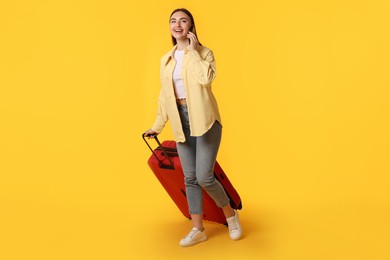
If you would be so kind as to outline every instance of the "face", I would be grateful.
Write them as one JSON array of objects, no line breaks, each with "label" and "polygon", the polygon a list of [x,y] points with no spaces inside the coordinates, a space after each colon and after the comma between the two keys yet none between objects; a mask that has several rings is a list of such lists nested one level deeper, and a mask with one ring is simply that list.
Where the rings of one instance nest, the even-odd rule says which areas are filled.
[{"label": "face", "polygon": [[173,14],[170,19],[170,28],[172,36],[178,40],[186,39],[187,35],[190,30],[192,26],[191,21],[189,16],[183,12],[180,11]]}]

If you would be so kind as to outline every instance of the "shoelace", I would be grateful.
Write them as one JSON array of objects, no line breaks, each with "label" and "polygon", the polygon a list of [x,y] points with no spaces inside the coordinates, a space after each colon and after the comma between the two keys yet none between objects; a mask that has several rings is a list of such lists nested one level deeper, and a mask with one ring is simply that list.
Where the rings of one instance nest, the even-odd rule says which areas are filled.
[{"label": "shoelace", "polygon": [[201,232],[198,230],[194,229],[190,231],[190,233],[185,237],[188,238],[186,237],[190,238],[194,237],[198,232]]}]

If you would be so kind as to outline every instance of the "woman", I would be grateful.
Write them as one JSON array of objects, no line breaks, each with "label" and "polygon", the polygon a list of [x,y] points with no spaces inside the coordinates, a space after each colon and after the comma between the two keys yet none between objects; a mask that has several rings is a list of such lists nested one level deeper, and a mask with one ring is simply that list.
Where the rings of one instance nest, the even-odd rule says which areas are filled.
[{"label": "woman", "polygon": [[227,219],[231,239],[236,240],[241,238],[242,232],[237,211],[233,210],[230,205],[229,200],[222,186],[214,177],[213,170],[221,139],[222,129],[220,116],[217,103],[211,89],[211,84],[215,77],[216,73],[215,61],[212,51],[199,43],[196,32],[195,23],[192,15],[187,9],[175,9],[170,16],[170,29],[174,48],[162,57],[160,71],[162,88],[159,96],[157,117],[154,124],[144,135],[150,137],[160,133],[169,119],[177,145],[178,152],[184,173],[187,199],[193,227],[189,234],[180,241],[180,246],[191,246],[207,240],[203,225],[203,214],[202,187],[223,211]]}]

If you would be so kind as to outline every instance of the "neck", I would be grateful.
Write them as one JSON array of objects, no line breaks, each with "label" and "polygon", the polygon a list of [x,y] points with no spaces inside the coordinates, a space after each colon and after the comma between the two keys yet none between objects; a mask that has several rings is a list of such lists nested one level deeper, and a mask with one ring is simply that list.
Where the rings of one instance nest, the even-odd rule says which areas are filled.
[{"label": "neck", "polygon": [[181,40],[177,40],[177,50],[184,50],[187,46],[188,48],[189,44],[188,39],[179,39]]}]

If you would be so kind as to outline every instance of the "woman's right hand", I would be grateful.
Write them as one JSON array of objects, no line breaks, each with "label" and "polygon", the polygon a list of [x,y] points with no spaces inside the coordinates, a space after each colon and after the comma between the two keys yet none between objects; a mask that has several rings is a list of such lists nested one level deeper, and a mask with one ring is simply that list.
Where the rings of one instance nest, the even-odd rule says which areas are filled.
[{"label": "woman's right hand", "polygon": [[143,136],[144,136],[150,139],[151,138],[155,138],[153,137],[158,135],[159,134],[151,129],[149,129],[145,132],[144,132]]}]

